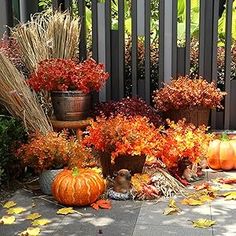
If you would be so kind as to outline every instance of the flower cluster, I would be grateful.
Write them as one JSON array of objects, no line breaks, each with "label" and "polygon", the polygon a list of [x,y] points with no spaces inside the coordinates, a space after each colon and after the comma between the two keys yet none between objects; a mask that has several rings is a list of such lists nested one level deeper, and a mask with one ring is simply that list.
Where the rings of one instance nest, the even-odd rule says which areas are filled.
[{"label": "flower cluster", "polygon": [[97,64],[96,61],[90,58],[85,61],[81,63],[77,64],[73,60],[69,59],[48,59],[40,62],[36,71],[30,75],[28,82],[31,87],[36,91],[44,90],[49,91],[59,91],[78,90],[82,91],[87,94],[92,91],[99,91],[109,77],[108,73],[104,72],[104,68],[103,64]]},{"label": "flower cluster", "polygon": [[183,159],[188,159],[190,163],[198,162],[204,158],[205,158],[209,143],[212,140],[213,136],[212,134],[206,134],[207,129],[204,125],[197,128],[194,125],[185,123],[185,120],[179,120],[176,124],[172,121],[168,120],[167,121],[169,128],[163,131],[162,138],[159,145],[159,151],[158,157],[165,163],[168,168],[172,168],[177,166],[179,161]]},{"label": "flower cluster", "polygon": [[117,116],[109,118],[101,117],[97,117],[97,121],[93,122],[91,127],[88,128],[89,135],[85,137],[84,142],[85,145],[92,146],[96,151],[105,152],[111,154],[112,161],[119,156],[129,155],[133,156],[138,155],[155,156],[156,150],[157,142],[159,142],[158,138],[160,135],[159,130],[155,128],[155,126],[145,117],[138,116],[132,117],[127,117],[119,114]]},{"label": "flower cluster", "polygon": [[180,77],[176,80],[172,80],[169,84],[165,84],[165,86],[159,90],[154,91],[153,100],[156,109],[163,112],[182,109],[198,107],[203,107],[211,109],[214,108],[222,108],[221,101],[226,93],[219,90],[213,82],[209,83],[207,81],[200,77],[199,78],[195,77],[192,79],[188,76],[184,77]]},{"label": "flower cluster", "polygon": [[148,118],[150,122],[151,122],[157,127],[158,127],[163,124],[163,122],[160,116],[155,110],[154,108],[148,105],[145,101],[140,98],[124,98],[118,101],[111,101],[104,103],[102,103],[98,104],[95,108],[94,115],[96,116],[103,115],[107,118],[118,115],[118,114],[122,114],[128,117],[131,116],[131,117],[138,116],[144,116]]},{"label": "flower cluster", "polygon": [[23,161],[24,164],[35,169],[36,172],[41,172],[44,170],[55,168],[61,168],[65,166],[76,166],[81,167],[89,157],[91,157],[90,153],[88,153],[78,140],[73,137],[68,138],[68,136],[65,132],[59,133],[54,132],[50,132],[45,135],[38,133],[31,137],[28,143],[22,145],[17,151],[16,156]]}]

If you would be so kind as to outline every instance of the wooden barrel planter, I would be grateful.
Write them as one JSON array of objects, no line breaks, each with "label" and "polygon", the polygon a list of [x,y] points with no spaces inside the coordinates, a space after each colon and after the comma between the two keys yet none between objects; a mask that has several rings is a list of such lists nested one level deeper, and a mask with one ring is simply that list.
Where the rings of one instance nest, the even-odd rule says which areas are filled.
[{"label": "wooden barrel planter", "polygon": [[51,94],[52,103],[54,111],[54,114],[57,120],[64,121],[75,121],[82,120],[86,119],[89,115],[89,114],[91,107],[91,95],[89,94],[84,94],[83,92],[79,91],[52,91]]},{"label": "wooden barrel planter", "polygon": [[128,156],[130,155],[124,156],[119,156],[115,159],[115,163],[113,165],[111,162],[111,155],[107,153],[100,153],[100,161],[102,168],[102,172],[104,177],[111,176],[113,176],[113,174],[121,169],[127,169],[132,172],[131,173],[132,175],[136,173],[142,173],[144,165],[146,160],[146,156],[142,155],[143,156]]},{"label": "wooden barrel planter", "polygon": [[208,126],[208,124],[210,113],[210,109],[198,107],[190,109],[187,109],[173,110],[165,113],[165,118],[169,118],[169,119],[174,121],[177,122],[182,119],[185,118],[187,123],[191,123],[195,125],[196,127],[201,125],[205,125]]}]

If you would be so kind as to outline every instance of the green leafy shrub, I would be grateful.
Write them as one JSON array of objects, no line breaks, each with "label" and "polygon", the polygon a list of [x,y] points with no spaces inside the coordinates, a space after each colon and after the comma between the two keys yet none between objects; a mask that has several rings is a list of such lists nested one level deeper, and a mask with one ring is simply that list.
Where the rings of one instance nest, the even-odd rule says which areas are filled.
[{"label": "green leafy shrub", "polygon": [[15,178],[19,176],[22,170],[21,169],[19,162],[14,155],[14,152],[21,142],[22,142],[26,141],[27,137],[25,130],[22,124],[17,120],[11,117],[6,116],[2,116],[1,118],[0,116],[0,184],[10,180],[10,178]]}]

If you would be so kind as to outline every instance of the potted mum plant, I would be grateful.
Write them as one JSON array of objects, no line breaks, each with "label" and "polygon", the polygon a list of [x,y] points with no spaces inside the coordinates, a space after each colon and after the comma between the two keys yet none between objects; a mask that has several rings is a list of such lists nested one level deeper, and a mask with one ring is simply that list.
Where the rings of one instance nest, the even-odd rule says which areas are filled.
[{"label": "potted mum plant", "polygon": [[121,169],[126,169],[130,170],[132,174],[137,173],[141,173],[147,156],[155,156],[156,148],[155,148],[158,141],[158,137],[160,136],[159,132],[152,123],[149,122],[148,118],[139,116],[129,117],[119,114],[117,116],[108,118],[102,117],[97,117],[97,120],[92,123],[91,127],[88,127],[88,134],[83,141],[85,145],[90,146],[99,154],[104,178],[109,175],[112,176],[115,171],[119,171]]},{"label": "potted mum plant", "polygon": [[57,120],[79,120],[87,117],[91,106],[91,92],[98,91],[102,88],[109,77],[108,73],[104,72],[104,64],[97,64],[95,60],[90,58],[79,64],[70,59],[51,59],[45,60],[39,63],[37,70],[32,73],[28,81],[29,85],[37,92],[42,91],[46,91],[50,92],[55,116]]},{"label": "potted mum plant", "polygon": [[39,181],[40,187],[43,193],[50,195],[51,193],[51,185],[56,175],[65,167],[76,166],[81,167],[86,159],[88,159],[91,157],[78,140],[73,137],[68,138],[68,135],[64,132],[60,133],[52,132],[48,132],[46,135],[38,133],[34,134],[29,140],[28,143],[22,145],[17,151],[16,156],[21,159],[24,165],[32,168],[35,172],[39,174]]},{"label": "potted mum plant", "polygon": [[159,90],[156,90],[153,95],[153,100],[155,108],[159,111],[163,113],[165,117],[175,121],[185,118],[187,122],[192,123],[197,126],[203,124],[208,125],[210,110],[216,108],[223,108],[221,104],[222,100],[226,94],[225,92],[221,92],[219,88],[216,87],[215,83],[212,82],[210,83],[200,77],[198,79],[197,77],[191,78],[188,76],[184,77],[180,77],[176,80],[172,80],[169,84],[165,84],[164,87]]}]

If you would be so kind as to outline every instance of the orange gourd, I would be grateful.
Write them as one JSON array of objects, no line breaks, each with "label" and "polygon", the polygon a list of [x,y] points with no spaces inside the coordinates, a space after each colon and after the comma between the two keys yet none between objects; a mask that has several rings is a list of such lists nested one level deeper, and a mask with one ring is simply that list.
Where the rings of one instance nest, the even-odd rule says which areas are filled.
[{"label": "orange gourd", "polygon": [[207,158],[208,164],[210,168],[218,170],[220,169],[225,170],[229,170],[236,169],[236,139],[230,140],[226,134],[223,134],[221,139],[217,139],[212,141],[209,145],[207,156]]},{"label": "orange gourd", "polygon": [[60,203],[64,205],[73,206],[82,206],[89,205],[97,200],[100,195],[105,191],[105,182],[103,178],[99,174],[94,171],[90,169],[82,169],[74,168],[73,170],[69,170],[65,169],[58,174],[53,182],[52,187],[52,193],[55,199]]}]

